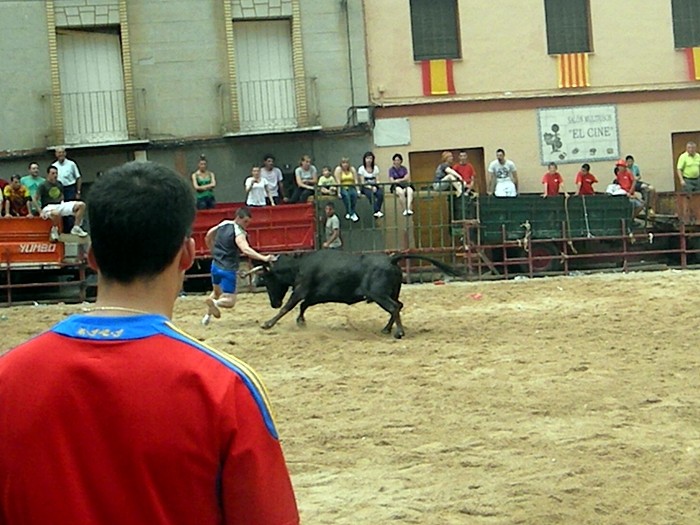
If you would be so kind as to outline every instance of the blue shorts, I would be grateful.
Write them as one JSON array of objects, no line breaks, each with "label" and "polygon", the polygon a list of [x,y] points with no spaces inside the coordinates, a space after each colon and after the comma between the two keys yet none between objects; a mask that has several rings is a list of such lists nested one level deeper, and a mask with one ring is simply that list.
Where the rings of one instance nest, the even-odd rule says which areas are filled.
[{"label": "blue shorts", "polygon": [[219,285],[223,293],[232,294],[236,293],[237,276],[237,272],[232,270],[223,270],[219,268],[212,262],[210,272],[213,285]]}]

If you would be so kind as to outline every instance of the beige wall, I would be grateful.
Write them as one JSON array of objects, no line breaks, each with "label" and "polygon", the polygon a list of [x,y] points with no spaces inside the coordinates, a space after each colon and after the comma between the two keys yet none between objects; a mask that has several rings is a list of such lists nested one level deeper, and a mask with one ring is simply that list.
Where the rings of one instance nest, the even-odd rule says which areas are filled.
[{"label": "beige wall", "polygon": [[[377,161],[385,177],[393,154],[399,151],[408,160],[410,151],[437,151],[461,147],[484,148],[487,164],[495,158],[495,149],[500,148],[506,149],[507,157],[514,161],[518,169],[523,193],[541,191],[541,178],[547,167],[540,164],[537,118],[537,107],[510,110],[505,107],[497,111],[474,111],[466,113],[445,113],[432,115],[410,116],[411,144],[406,146],[376,148]],[[642,170],[643,178],[663,191],[673,191],[673,155],[671,149],[671,133],[700,130],[700,100],[688,101],[681,100],[638,103],[616,103],[619,124],[620,150],[623,156],[632,153]],[[592,171],[599,179],[598,191],[604,191],[606,185],[612,178],[613,162],[591,163]],[[574,188],[575,175],[580,164],[559,164],[560,170],[569,189]],[[436,166],[440,155],[436,155]]]},{"label": "beige wall", "polygon": [[[494,2],[479,0],[459,0],[459,9],[462,58],[454,62],[455,98],[503,97],[506,91],[513,94],[558,93],[556,58],[547,55],[543,0],[501,0]],[[606,91],[622,89],[644,89],[688,85],[684,54],[674,50],[670,1],[648,0],[591,0],[591,26],[594,51],[590,58],[591,91]],[[413,59],[409,8],[406,0],[365,0],[370,91],[373,101],[380,104],[399,103],[422,97],[421,68]]]}]

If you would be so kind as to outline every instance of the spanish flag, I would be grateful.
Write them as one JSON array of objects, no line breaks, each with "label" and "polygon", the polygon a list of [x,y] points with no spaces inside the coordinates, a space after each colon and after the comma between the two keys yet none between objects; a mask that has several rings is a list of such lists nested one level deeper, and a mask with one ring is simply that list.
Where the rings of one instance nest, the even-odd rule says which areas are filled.
[{"label": "spanish flag", "polygon": [[559,88],[567,88],[586,87],[590,86],[589,76],[588,57],[588,53],[574,53],[572,54],[564,54],[558,55],[558,84]]},{"label": "spanish flag", "polygon": [[692,48],[686,48],[685,50],[688,64],[689,76],[689,80],[700,80],[700,47],[696,47]]},{"label": "spanish flag", "polygon": [[446,95],[455,93],[453,74],[453,65],[452,60],[446,59],[440,59],[436,60],[422,61],[423,94],[427,96],[434,95]]}]

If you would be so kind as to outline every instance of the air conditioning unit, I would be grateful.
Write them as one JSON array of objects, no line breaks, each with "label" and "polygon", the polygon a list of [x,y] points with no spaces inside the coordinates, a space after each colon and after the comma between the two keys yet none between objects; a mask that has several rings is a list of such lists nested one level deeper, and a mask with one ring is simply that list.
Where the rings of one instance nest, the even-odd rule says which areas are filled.
[{"label": "air conditioning unit", "polygon": [[355,108],[355,120],[357,124],[366,124],[370,122],[370,112],[369,108],[363,107]]}]

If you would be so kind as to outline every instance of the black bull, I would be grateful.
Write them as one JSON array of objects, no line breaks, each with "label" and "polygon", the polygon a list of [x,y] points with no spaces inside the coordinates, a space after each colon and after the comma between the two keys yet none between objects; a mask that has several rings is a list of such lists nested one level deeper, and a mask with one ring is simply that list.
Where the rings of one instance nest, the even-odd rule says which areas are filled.
[{"label": "black bull", "polygon": [[[398,254],[391,256],[380,254],[359,255],[333,250],[325,250],[299,255],[283,255],[268,267],[262,266],[253,271],[261,272],[256,280],[256,285],[266,287],[272,308],[282,308],[275,316],[263,324],[263,328],[268,329],[275,325],[278,320],[301,303],[296,323],[301,326],[305,325],[304,313],[310,306],[329,302],[353,304],[363,301],[374,302],[390,314],[389,321],[381,332],[390,333],[395,322],[396,326],[394,337],[401,338],[404,334],[400,313],[403,305],[399,300],[402,278],[402,271],[397,264],[400,260],[417,259],[428,261],[441,270],[451,275],[459,275],[451,266],[425,256],[409,254]],[[288,301],[282,306],[283,299],[291,286],[293,291]]]}]

